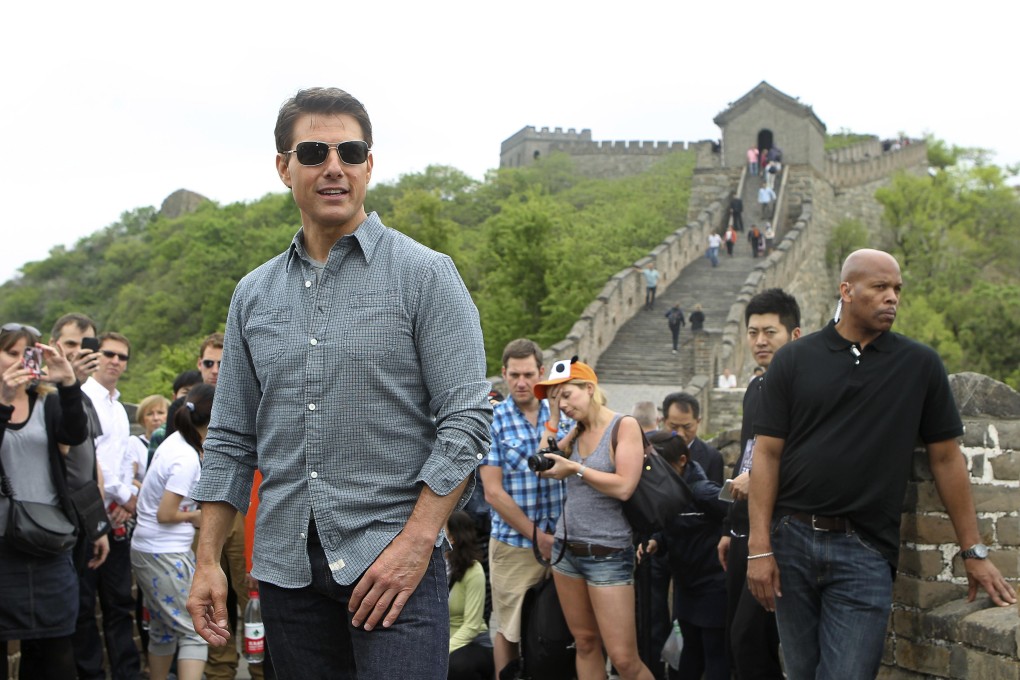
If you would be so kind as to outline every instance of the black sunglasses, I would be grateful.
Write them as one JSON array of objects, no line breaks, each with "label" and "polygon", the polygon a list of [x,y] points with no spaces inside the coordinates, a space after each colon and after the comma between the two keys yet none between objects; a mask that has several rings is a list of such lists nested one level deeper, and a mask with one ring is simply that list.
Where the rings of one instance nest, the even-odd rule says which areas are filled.
[{"label": "black sunglasses", "polygon": [[3,332],[14,332],[27,331],[37,337],[41,337],[41,334],[39,330],[32,326],[16,323],[12,323],[3,324],[2,329]]},{"label": "black sunglasses", "polygon": [[214,360],[208,359],[204,359],[200,361],[204,368],[209,369],[213,368],[214,365],[218,366],[221,365],[221,361]]},{"label": "black sunglasses", "polygon": [[116,352],[109,350],[101,350],[102,355],[109,359],[118,358],[123,362],[129,362],[129,355]]},{"label": "black sunglasses", "polygon": [[335,148],[342,163],[349,165],[358,165],[366,162],[370,149],[369,145],[363,141],[349,141],[338,143],[330,143],[315,141],[299,142],[293,150],[280,152],[286,154],[295,153],[299,163],[305,166],[318,166],[327,160],[330,148]]}]

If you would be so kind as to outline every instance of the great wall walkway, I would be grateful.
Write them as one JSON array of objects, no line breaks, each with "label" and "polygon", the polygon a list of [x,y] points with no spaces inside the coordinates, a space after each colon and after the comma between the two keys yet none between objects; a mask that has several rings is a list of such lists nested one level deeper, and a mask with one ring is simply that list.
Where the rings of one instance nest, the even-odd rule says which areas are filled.
[{"label": "great wall walkway", "polygon": [[[749,210],[745,201],[745,230],[739,233],[733,257],[726,256],[725,244],[721,249],[718,267],[714,268],[705,256],[689,264],[669,287],[659,289],[655,305],[651,311],[641,311],[621,327],[611,345],[605,350],[596,363],[596,372],[614,410],[630,414],[636,401],[651,400],[660,405],[664,395],[687,386],[694,373],[694,343],[690,323],[682,329],[680,351],[674,356],[671,351],[671,336],[664,314],[677,301],[688,318],[695,304],[701,304],[706,317],[705,332],[720,336],[730,308],[755,264],[761,261],[752,257],[747,235],[750,223],[758,217],[758,206],[752,203]],[[738,376],[738,382],[743,382],[744,376]]]}]

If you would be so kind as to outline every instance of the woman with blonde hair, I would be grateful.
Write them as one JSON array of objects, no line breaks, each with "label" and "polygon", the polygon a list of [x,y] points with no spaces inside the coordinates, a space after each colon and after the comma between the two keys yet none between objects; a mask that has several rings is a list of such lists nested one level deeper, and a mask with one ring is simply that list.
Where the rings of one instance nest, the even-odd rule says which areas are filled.
[{"label": "woman with blonde hair", "polygon": [[638,484],[643,460],[642,432],[636,420],[608,409],[593,368],[575,359],[555,362],[549,379],[535,385],[534,392],[539,399],[547,398],[578,425],[559,445],[566,455],[544,454],[554,465],[538,475],[567,481],[566,503],[557,525],[553,559],[562,558],[553,565],[555,584],[564,615],[576,645],[577,680],[605,678],[604,646],[621,679],[650,680],[654,677],[639,657],[636,636],[634,577],[635,553],[630,525],[623,514],[623,502],[629,498]]},{"label": "woman with blonde hair", "polygon": [[143,429],[143,434],[135,435],[130,438],[129,443],[130,461],[133,466],[133,478],[139,487],[150,462],[148,451],[150,440],[154,431],[165,424],[170,403],[168,399],[162,395],[154,394],[142,399],[137,408],[135,420]]}]

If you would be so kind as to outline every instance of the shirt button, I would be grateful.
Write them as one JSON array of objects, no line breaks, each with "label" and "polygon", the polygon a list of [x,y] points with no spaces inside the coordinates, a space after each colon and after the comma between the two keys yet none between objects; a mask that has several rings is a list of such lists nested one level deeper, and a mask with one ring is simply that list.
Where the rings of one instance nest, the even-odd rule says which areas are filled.
[{"label": "shirt button", "polygon": [[317,345],[317,339],[315,338],[311,338],[310,340],[310,344],[314,346],[315,345]]},{"label": "shirt button", "polygon": [[313,403],[312,403],[308,405],[308,409],[312,411],[313,411],[316,409],[316,405]]},{"label": "shirt button", "polygon": [[312,283],[310,280],[306,280],[305,283],[305,287],[307,288],[311,287]]},{"label": "shirt button", "polygon": [[310,474],[310,476],[312,479],[316,479],[318,475],[316,471],[312,471]]},{"label": "shirt button", "polygon": [[306,537],[305,533],[303,532],[302,531],[299,535],[299,536],[301,539],[305,539]]},{"label": "shirt button", "polygon": [[483,455],[480,453],[476,455],[476,457],[479,461],[480,460],[483,458]]}]

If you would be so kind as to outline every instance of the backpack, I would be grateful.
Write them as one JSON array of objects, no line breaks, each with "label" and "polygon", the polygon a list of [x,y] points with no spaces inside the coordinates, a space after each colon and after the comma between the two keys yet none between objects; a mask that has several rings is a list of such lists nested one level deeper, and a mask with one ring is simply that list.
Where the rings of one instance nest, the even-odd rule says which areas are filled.
[{"label": "backpack", "polygon": [[563,615],[553,580],[550,576],[528,589],[523,600],[521,626],[521,668],[518,677],[522,680],[561,680],[574,677],[576,650],[573,639]]}]

